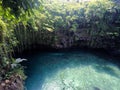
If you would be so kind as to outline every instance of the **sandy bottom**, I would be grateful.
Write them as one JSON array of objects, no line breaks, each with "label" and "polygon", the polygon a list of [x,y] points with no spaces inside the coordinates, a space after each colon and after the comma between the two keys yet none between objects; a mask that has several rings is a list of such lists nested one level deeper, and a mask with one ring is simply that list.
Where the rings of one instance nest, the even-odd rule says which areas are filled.
[{"label": "sandy bottom", "polygon": [[[28,77],[27,83],[27,87],[29,87],[29,89],[27,90],[120,90],[120,70],[118,66],[112,63],[108,62],[108,60],[101,58],[95,55],[89,53],[75,52],[70,52],[68,53],[47,53],[40,55],[38,54],[36,58],[36,62],[35,67],[30,70],[33,71],[33,72],[30,77]],[[34,63],[31,64],[34,65]]]}]

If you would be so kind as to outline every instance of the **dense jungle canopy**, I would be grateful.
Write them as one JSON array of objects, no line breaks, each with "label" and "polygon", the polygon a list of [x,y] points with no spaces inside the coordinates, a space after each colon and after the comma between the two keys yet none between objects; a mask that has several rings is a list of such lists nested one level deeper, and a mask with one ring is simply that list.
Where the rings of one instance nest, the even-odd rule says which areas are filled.
[{"label": "dense jungle canopy", "polygon": [[[0,82],[4,79],[8,78],[12,75],[20,74],[23,78],[25,78],[23,70],[22,71],[23,67],[19,65],[13,57],[13,54],[15,54],[15,52],[22,52],[23,50],[35,48],[41,46],[39,45],[44,45],[55,48],[60,48],[81,47],[97,48],[112,49],[120,49],[120,1],[118,0],[0,0]],[[12,66],[15,65],[14,67]]]}]

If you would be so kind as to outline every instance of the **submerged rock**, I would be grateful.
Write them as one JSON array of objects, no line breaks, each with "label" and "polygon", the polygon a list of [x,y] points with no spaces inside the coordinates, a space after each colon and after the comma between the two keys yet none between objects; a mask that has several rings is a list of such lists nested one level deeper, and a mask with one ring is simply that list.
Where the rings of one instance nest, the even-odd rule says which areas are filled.
[{"label": "submerged rock", "polygon": [[101,90],[97,87],[93,87],[95,88],[92,90]]}]

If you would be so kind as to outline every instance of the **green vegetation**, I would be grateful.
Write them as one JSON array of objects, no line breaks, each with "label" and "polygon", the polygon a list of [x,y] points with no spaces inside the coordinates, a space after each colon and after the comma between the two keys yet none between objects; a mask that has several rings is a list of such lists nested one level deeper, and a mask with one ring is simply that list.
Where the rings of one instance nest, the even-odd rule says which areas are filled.
[{"label": "green vegetation", "polygon": [[17,28],[15,34],[17,38],[21,45],[19,45],[20,51],[24,50],[26,48],[28,49],[32,47],[33,48],[37,46],[38,45],[47,45],[59,48],[65,48],[73,46],[85,46],[95,48],[119,48],[120,43],[118,39],[119,39],[120,27],[120,18],[119,14],[120,12],[120,8],[117,4],[110,0],[95,0],[83,2],[67,1],[57,0],[50,0],[48,1],[44,1],[43,3],[43,7],[36,9],[33,10],[34,14],[35,15],[28,19],[28,21],[27,25],[22,25],[18,26],[20,34],[18,36],[18,32]]},{"label": "green vegetation", "polygon": [[20,69],[20,72],[15,68],[11,68],[11,63],[12,65],[15,61],[16,60],[12,58],[12,54],[17,51],[17,52],[21,52],[26,49],[29,49],[34,48],[40,45],[47,45],[56,48],[68,48],[72,46],[80,46],[78,47],[85,46],[95,48],[115,48],[120,49],[120,39],[119,41],[120,35],[120,8],[118,4],[117,4],[112,0],[94,0],[82,2],[79,0],[76,1],[72,0],[71,1],[67,0],[63,2],[62,0],[46,0],[42,1],[38,0],[26,0],[0,0],[0,72],[0,78],[6,78],[5,75],[9,76],[8,73],[12,73],[10,75],[14,74],[12,72],[22,73],[21,70],[21,66],[18,65]]},{"label": "green vegetation", "polygon": [[18,1],[12,0],[0,0],[0,83],[3,80],[7,79],[11,77],[11,75],[18,75],[22,76],[23,79],[25,79],[25,77],[23,71],[23,67],[18,63],[16,67],[12,68],[13,63],[14,64],[16,60],[12,58],[14,51],[14,47],[20,42],[18,42],[14,33],[17,26],[18,25],[21,23],[24,23],[22,24],[27,25],[28,18],[25,17],[28,17],[32,16],[33,12],[32,13],[32,9],[41,7],[37,5],[41,2],[37,3],[38,1],[33,2],[33,0],[25,0],[27,1],[22,0]]}]

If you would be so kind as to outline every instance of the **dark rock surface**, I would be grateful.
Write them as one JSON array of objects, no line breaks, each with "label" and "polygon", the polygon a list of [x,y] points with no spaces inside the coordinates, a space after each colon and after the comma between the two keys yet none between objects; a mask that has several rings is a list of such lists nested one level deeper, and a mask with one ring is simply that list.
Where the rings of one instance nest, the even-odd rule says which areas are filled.
[{"label": "dark rock surface", "polygon": [[1,80],[0,86],[0,90],[24,90],[24,88],[23,84],[24,86],[23,81],[20,76],[11,76],[10,79],[2,81]]}]

